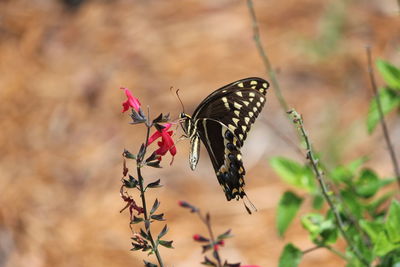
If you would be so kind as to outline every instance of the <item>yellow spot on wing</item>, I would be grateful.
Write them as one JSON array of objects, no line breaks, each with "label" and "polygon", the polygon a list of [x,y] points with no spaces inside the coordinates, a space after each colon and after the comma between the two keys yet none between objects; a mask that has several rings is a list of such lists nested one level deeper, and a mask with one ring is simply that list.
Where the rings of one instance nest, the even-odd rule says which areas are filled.
[{"label": "yellow spot on wing", "polygon": [[237,125],[238,125],[239,119],[235,118],[232,118],[232,121]]},{"label": "yellow spot on wing", "polygon": [[238,104],[240,103],[234,102],[234,107],[238,109],[241,109],[242,105]]},{"label": "yellow spot on wing", "polygon": [[239,83],[238,86],[238,87],[242,87],[243,88],[244,87],[243,83]]},{"label": "yellow spot on wing", "polygon": [[234,113],[235,115],[239,117],[240,115],[240,111],[239,110],[235,110]]},{"label": "yellow spot on wing", "polygon": [[257,85],[258,83],[258,82],[253,80],[253,81],[250,82],[250,85]]},{"label": "yellow spot on wing", "polygon": [[251,97],[255,97],[255,93],[254,92],[250,92],[252,93],[249,93],[250,98]]},{"label": "yellow spot on wing", "polygon": [[250,103],[247,101],[242,101],[247,107]]},{"label": "yellow spot on wing", "polygon": [[242,92],[238,91],[237,90],[236,95],[237,95],[241,97],[243,97]]}]

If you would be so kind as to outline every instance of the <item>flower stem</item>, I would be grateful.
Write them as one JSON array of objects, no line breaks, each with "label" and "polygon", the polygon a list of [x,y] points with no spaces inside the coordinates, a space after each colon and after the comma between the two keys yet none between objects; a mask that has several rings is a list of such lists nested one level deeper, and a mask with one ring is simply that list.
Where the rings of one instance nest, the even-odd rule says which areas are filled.
[{"label": "flower stem", "polygon": [[201,215],[200,210],[196,210],[198,211],[196,212],[201,220],[207,227],[210,237],[210,239],[213,245],[213,248],[212,248],[216,256],[215,258],[217,259],[217,265],[218,267],[222,267],[222,265],[219,254],[218,250],[215,249],[214,246],[216,243],[216,241],[212,230],[210,221],[210,217],[208,215],[206,218]]},{"label": "flower stem", "polygon": [[318,165],[318,161],[315,156],[308,135],[305,130],[304,127],[302,116],[295,111],[294,109],[289,112],[294,118],[293,122],[297,125],[300,132],[303,137],[306,144],[307,153],[306,157],[309,161],[312,167],[324,197],[334,215],[336,224],[341,234],[345,240],[347,244],[354,253],[361,263],[366,266],[370,266],[368,262],[364,259],[359,250],[355,247],[350,238],[347,234],[344,229],[344,225],[339,212],[332,199],[330,196],[331,192],[329,191],[325,182],[323,174],[320,170]]},{"label": "flower stem", "polygon": [[[138,179],[139,183],[140,195],[142,202],[143,212],[145,221],[149,220],[149,216],[148,214],[145,196],[144,180],[142,175],[141,173],[141,169],[143,160],[146,153],[150,131],[152,125],[146,123],[147,131],[145,144],[144,151],[141,157],[137,159],[137,169]],[[146,229],[149,239],[152,245],[152,248],[157,258],[160,267],[164,267],[163,262],[160,254],[158,249],[158,245],[154,240],[151,233],[150,228],[150,223],[148,227],[148,229]]]},{"label": "flower stem", "polygon": [[393,165],[394,171],[399,187],[400,187],[400,169],[392,142],[390,138],[389,133],[386,122],[385,122],[383,110],[381,100],[379,96],[376,83],[372,66],[372,61],[371,50],[369,46],[366,49],[368,65],[368,71],[371,83],[372,90],[375,98],[376,100],[379,117],[380,122],[384,136],[389,152],[390,157]]}]

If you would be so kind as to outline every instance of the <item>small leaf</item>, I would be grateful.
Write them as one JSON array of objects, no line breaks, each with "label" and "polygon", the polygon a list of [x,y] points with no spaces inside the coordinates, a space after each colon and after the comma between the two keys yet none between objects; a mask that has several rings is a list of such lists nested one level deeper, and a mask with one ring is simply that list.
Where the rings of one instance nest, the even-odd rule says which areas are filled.
[{"label": "small leaf", "polygon": [[314,176],[312,170],[308,166],[304,166],[294,161],[281,157],[275,157],[270,160],[270,165],[279,176],[285,181],[290,184],[299,188],[304,189],[310,192],[316,192],[316,186]]},{"label": "small leaf", "polygon": [[301,250],[300,250],[292,244],[290,243],[285,246],[283,251],[280,257],[279,262],[279,267],[297,267],[300,262],[301,258],[303,254]]},{"label": "small leaf", "polygon": [[136,124],[146,122],[146,118],[141,109],[142,108],[139,108],[139,112],[135,112],[137,111],[135,109],[131,109],[132,111],[132,113],[130,115],[132,119],[131,125],[132,124]]},{"label": "small leaf", "polygon": [[141,160],[142,158],[143,160],[143,157],[146,151],[146,148],[144,144],[142,142],[142,144],[137,155],[137,158]]},{"label": "small leaf", "polygon": [[385,81],[389,87],[400,90],[400,69],[399,69],[393,65],[386,61],[382,60],[377,60],[376,64],[380,73]]},{"label": "small leaf", "polygon": [[166,224],[160,233],[159,232],[158,239],[159,239],[163,237],[168,231],[169,230]]},{"label": "small leaf", "polygon": [[[394,109],[400,106],[400,97],[398,93],[392,89],[387,87],[383,88],[381,88],[378,93],[382,108],[383,115],[385,115]],[[380,116],[376,100],[376,98],[375,98],[371,101],[367,117],[367,125],[368,133],[371,134],[380,120]]]},{"label": "small leaf", "polygon": [[143,218],[139,218],[135,216],[134,216],[131,222],[131,224],[136,224],[141,222],[145,220]]},{"label": "small leaf", "polygon": [[160,184],[160,179],[159,179],[154,182],[148,184],[146,188],[157,188],[163,186],[161,185]]},{"label": "small leaf", "polygon": [[358,195],[364,198],[369,198],[375,195],[375,193],[379,190],[380,186],[380,180],[376,173],[372,170],[367,168],[362,170],[359,178],[356,182],[355,185],[355,190]]},{"label": "small leaf", "polygon": [[374,221],[372,221],[360,220],[359,225],[360,223],[361,228],[367,233],[373,244],[377,243],[378,237],[380,233],[384,231],[384,226],[382,222],[378,220]]},{"label": "small leaf", "polygon": [[173,248],[172,243],[174,242],[172,241],[159,240],[159,244],[165,247],[169,248]]},{"label": "small leaf", "polygon": [[218,266],[206,256],[204,257],[204,261],[200,263],[207,266],[216,266],[214,267]]},{"label": "small leaf", "polygon": [[325,200],[321,194],[317,194],[313,196],[312,205],[314,209],[319,210],[322,208]]},{"label": "small leaf", "polygon": [[123,155],[125,158],[132,159],[136,159],[136,155],[131,153],[127,150],[125,149],[123,153]]},{"label": "small leaf", "polygon": [[302,198],[297,196],[295,193],[288,191],[283,194],[283,195],[279,203],[277,213],[277,226],[278,232],[280,236],[283,236],[288,227],[294,218],[297,212],[298,211],[303,200]]},{"label": "small leaf", "polygon": [[140,234],[144,239],[149,240],[149,237],[145,231],[141,228],[140,230]]},{"label": "small leaf", "polygon": [[394,244],[388,239],[388,237],[385,231],[384,231],[379,234],[373,250],[376,255],[379,256],[383,256],[389,252],[397,248],[399,246]]},{"label": "small leaf", "polygon": [[151,218],[151,219],[159,221],[165,221],[164,217],[163,219],[164,214],[163,213],[161,214],[154,214],[150,216]]},{"label": "small leaf", "polygon": [[157,265],[150,262],[148,262],[144,260],[145,267],[159,267]]},{"label": "small leaf", "polygon": [[132,243],[133,249],[132,247],[131,251],[135,251],[143,249],[143,246],[139,244],[135,243]]},{"label": "small leaf", "polygon": [[222,239],[230,238],[232,237],[231,233],[231,229],[228,230],[222,234],[217,237],[217,241],[224,240]]},{"label": "small leaf", "polygon": [[160,204],[161,203],[157,200],[159,199],[156,199],[151,209],[150,214],[151,215],[156,211]]},{"label": "small leaf", "polygon": [[128,188],[135,188],[138,184],[138,182],[133,176],[129,175],[129,180],[124,179],[123,182],[124,186]]},{"label": "small leaf", "polygon": [[336,182],[346,182],[351,181],[356,175],[356,171],[369,159],[366,157],[361,157],[346,165],[342,165],[337,167],[330,173],[330,177]]},{"label": "small leaf", "polygon": [[386,219],[385,226],[388,236],[389,240],[393,243],[397,243],[400,242],[400,204],[397,200],[393,200],[389,208],[389,210],[388,215]]},{"label": "small leaf", "polygon": [[389,192],[381,196],[377,199],[367,205],[366,209],[372,217],[376,218],[379,214],[383,213],[378,211],[379,207],[383,204],[388,200],[392,198],[395,193],[395,192],[391,191],[393,192]]},{"label": "small leaf", "polygon": [[310,237],[316,245],[323,243],[328,244],[336,242],[338,235],[337,229],[335,224],[331,218],[325,218],[321,214],[311,213],[302,217],[301,221],[304,228],[310,233]]},{"label": "small leaf", "polygon": [[352,214],[352,216],[358,218],[362,218],[363,212],[365,211],[365,207],[359,198],[355,197],[355,194],[350,190],[341,190],[340,194],[345,206],[349,209]]}]

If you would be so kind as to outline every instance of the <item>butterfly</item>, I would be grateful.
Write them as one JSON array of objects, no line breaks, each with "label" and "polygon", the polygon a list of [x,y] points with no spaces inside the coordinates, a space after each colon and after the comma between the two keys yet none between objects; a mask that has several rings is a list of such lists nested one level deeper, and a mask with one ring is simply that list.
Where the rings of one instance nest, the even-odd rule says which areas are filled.
[{"label": "butterfly", "polygon": [[228,201],[234,199],[238,200],[246,195],[244,188],[245,183],[244,181],[245,171],[242,160],[241,148],[243,145],[249,131],[262,109],[266,100],[265,96],[270,83],[261,78],[252,77],[239,80],[224,86],[212,93],[203,100],[195,110],[192,116],[183,112],[180,115],[181,125],[186,137],[190,139],[191,147],[189,157],[189,163],[192,170],[194,170],[199,160],[200,152],[200,139],[205,146],[209,155],[219,183],[223,190]]}]

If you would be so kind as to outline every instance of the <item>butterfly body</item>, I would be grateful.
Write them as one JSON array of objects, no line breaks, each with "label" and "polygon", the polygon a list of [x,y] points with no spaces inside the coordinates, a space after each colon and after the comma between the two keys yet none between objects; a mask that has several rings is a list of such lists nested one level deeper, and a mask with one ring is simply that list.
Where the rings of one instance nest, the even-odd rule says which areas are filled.
[{"label": "butterfly body", "polygon": [[200,139],[205,146],[209,155],[218,180],[226,196],[227,200],[243,198],[246,195],[243,188],[245,184],[244,180],[245,170],[242,160],[241,149],[249,131],[262,109],[265,103],[265,94],[269,86],[268,82],[263,79],[254,77],[240,80],[227,85],[215,91],[203,100],[193,113],[193,117],[182,112],[180,116],[183,122],[181,124],[186,136],[190,139],[191,145],[191,149],[189,157],[189,163],[192,170],[194,170],[199,160],[200,144]]}]

